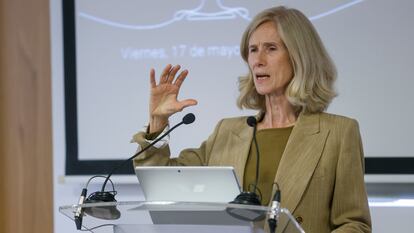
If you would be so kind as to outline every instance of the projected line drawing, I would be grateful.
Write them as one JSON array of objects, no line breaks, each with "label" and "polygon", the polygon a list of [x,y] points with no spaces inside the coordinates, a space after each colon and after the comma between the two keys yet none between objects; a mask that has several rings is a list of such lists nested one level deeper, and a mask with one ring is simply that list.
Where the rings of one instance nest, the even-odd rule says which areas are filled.
[{"label": "projected line drawing", "polygon": [[[201,0],[200,4],[195,8],[176,11],[171,19],[160,23],[145,25],[135,25],[109,20],[99,17],[83,12],[79,12],[78,16],[104,25],[105,25],[123,29],[136,30],[149,30],[163,28],[180,21],[202,21],[225,20],[231,20],[239,18],[248,21],[252,21],[248,9],[241,7],[227,7],[222,4],[222,0]],[[351,0],[350,2],[342,4],[332,9],[322,13],[309,17],[310,21],[314,21],[346,9],[362,2],[366,0]]]},{"label": "projected line drawing", "polygon": [[80,11],[79,16],[92,20],[99,23],[120,28],[136,30],[146,30],[162,28],[179,21],[198,21],[205,20],[203,21],[224,20],[234,19],[238,17],[238,16],[247,21],[252,20],[249,16],[249,11],[245,8],[238,7],[234,8],[227,7],[222,4],[221,0],[202,0],[200,4],[195,9],[180,10],[174,13],[173,18],[167,21],[162,22],[157,24],[149,25],[134,25],[121,23],[108,20],[91,15],[81,12]]},{"label": "projected line drawing", "polygon": [[360,3],[364,1],[365,0],[355,0],[348,3],[341,5],[323,13],[321,13],[317,15],[309,17],[309,20],[313,21],[327,16],[343,10]]}]

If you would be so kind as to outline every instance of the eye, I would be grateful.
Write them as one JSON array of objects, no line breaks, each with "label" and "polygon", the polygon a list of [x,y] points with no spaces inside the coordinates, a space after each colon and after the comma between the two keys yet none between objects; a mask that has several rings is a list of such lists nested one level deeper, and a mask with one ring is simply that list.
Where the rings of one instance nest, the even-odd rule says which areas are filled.
[{"label": "eye", "polygon": [[277,49],[277,47],[275,46],[269,46],[268,49],[270,51],[276,51]]},{"label": "eye", "polygon": [[249,53],[252,53],[257,51],[257,48],[255,47],[249,47]]}]

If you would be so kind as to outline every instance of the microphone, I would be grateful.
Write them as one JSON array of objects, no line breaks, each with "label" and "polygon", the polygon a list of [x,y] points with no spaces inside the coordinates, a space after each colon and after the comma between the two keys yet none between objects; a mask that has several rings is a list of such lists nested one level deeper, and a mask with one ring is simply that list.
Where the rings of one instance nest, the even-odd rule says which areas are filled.
[{"label": "microphone", "polygon": [[259,165],[260,157],[258,145],[256,137],[257,123],[257,121],[255,117],[251,116],[247,118],[247,124],[254,129],[253,136],[253,140],[255,144],[256,150],[256,170],[254,188],[254,192],[244,191],[237,196],[234,201],[230,202],[232,204],[237,204],[256,205],[261,205],[261,201],[260,200],[259,195],[256,194],[256,190],[258,190],[257,186],[258,182],[259,172]]},{"label": "microphone", "polygon": [[[78,207],[76,210],[74,217],[75,222],[77,230],[80,230],[82,225],[82,221],[83,211],[81,207]],[[83,188],[78,202],[78,205],[80,205],[84,204],[84,201],[86,197],[87,189],[85,188]]]},{"label": "microphone", "polygon": [[277,189],[273,197],[273,202],[272,200],[271,208],[268,220],[269,230],[270,228],[270,233],[275,233],[275,231],[277,227],[277,222],[279,218],[280,208],[281,197],[281,193],[279,187],[277,183],[274,184],[277,186]]},{"label": "microphone", "polygon": [[257,123],[257,121],[255,117],[251,116],[249,116],[246,121],[249,126],[252,127],[256,127]]},{"label": "microphone", "polygon": [[[193,123],[195,120],[195,115],[193,113],[189,113],[185,115],[182,120],[182,123],[187,125]],[[181,125],[181,123],[178,124]],[[176,125],[175,127],[177,127]]]},{"label": "microphone", "polygon": [[[108,181],[114,172],[122,167],[136,157],[147,150],[166,136],[171,132],[178,127],[183,124],[189,125],[195,121],[195,115],[192,113],[187,113],[182,119],[182,121],[174,126],[150,144],[139,151],[129,158],[124,161],[119,165],[113,168],[111,172],[107,175],[100,191],[95,192],[90,195],[84,202],[85,203],[113,202],[116,202],[115,196],[117,192],[114,190],[109,192],[104,190]],[[85,212],[94,217],[107,220],[112,219],[118,219],[121,215],[115,206],[106,206],[102,207],[93,207],[85,208]],[[76,222],[77,227],[81,226],[83,214],[82,213],[82,208],[78,208],[75,214],[75,219],[79,219]],[[86,195],[86,188],[82,192],[79,202],[79,204],[83,204],[83,200]],[[79,209],[79,214],[77,214]]]},{"label": "microphone", "polygon": [[155,140],[150,144],[123,162],[123,163],[116,167],[110,172],[105,180],[101,190],[103,193],[107,182],[112,174],[117,170],[122,167],[133,159],[139,155],[144,152],[155,144],[166,136],[176,128],[181,125],[184,124],[188,125],[189,124],[193,123],[195,120],[195,115],[192,113],[188,113],[183,117],[182,121],[174,126],[165,133],[162,136]]},{"label": "microphone", "polygon": [[[247,118],[247,124],[254,129],[253,136],[253,140],[255,144],[256,148],[256,174],[254,186],[254,192],[244,191],[239,194],[230,204],[234,204],[255,205],[260,206],[261,202],[259,196],[255,191],[258,190],[257,186],[258,182],[259,172],[259,157],[260,157],[258,145],[256,138],[257,122],[256,118],[252,116]],[[227,208],[226,211],[231,216],[244,221],[259,221],[265,219],[265,212],[258,210],[252,210],[236,208]]]}]

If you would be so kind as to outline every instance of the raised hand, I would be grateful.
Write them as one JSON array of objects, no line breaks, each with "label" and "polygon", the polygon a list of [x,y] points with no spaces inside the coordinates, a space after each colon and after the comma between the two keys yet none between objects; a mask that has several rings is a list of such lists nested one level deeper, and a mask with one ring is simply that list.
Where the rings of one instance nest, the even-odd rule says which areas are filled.
[{"label": "raised hand", "polygon": [[183,70],[176,78],[177,72],[182,68],[178,65],[173,67],[169,63],[164,69],[162,73],[158,85],[156,82],[155,74],[155,70],[151,68],[150,75],[150,82],[151,86],[150,97],[149,109],[150,117],[150,133],[160,131],[168,124],[168,118],[175,113],[181,111],[185,108],[189,106],[196,105],[197,101],[193,99],[188,99],[180,101],[177,99],[179,92],[181,86],[188,74],[188,70]]}]

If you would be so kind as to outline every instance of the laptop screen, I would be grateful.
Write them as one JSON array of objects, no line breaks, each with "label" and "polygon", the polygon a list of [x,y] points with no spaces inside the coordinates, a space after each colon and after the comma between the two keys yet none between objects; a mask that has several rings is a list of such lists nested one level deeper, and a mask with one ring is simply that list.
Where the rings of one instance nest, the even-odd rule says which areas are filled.
[{"label": "laptop screen", "polygon": [[193,202],[228,202],[233,201],[235,197],[239,194],[241,190],[234,171],[233,167],[221,167],[199,166],[194,167],[186,166],[182,167],[172,166],[136,166],[135,171],[144,194],[147,201],[170,201]]}]

